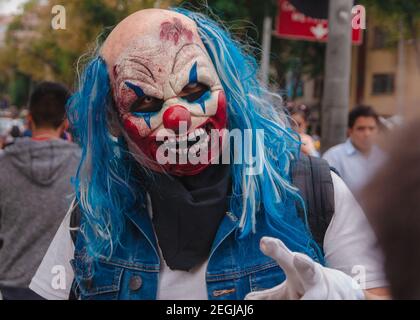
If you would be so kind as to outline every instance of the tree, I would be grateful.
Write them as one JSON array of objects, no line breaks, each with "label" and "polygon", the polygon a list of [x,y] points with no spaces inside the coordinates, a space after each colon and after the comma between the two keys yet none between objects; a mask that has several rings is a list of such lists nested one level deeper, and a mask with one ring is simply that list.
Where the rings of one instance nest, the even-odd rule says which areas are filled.
[{"label": "tree", "polygon": [[[42,1],[36,0],[30,0],[24,6],[23,13],[17,16],[9,26],[6,36],[5,44],[0,50],[0,67],[3,71],[0,77],[1,91],[9,93],[11,88],[27,91],[23,93],[14,93],[12,97],[20,97],[12,101],[20,106],[25,102],[31,83],[45,80],[60,81],[72,87],[76,77],[76,67],[79,59],[85,52],[92,52],[95,48],[95,43],[101,43],[116,24],[131,13],[144,8],[149,8],[155,5],[155,0],[130,1],[126,0],[99,0],[67,1],[65,5],[66,29],[54,30],[51,25],[53,17],[52,8],[56,5],[61,5],[63,1],[55,0]],[[160,0],[161,7],[166,7],[176,2],[176,0]],[[15,81],[19,81],[19,85],[13,85]],[[21,83],[29,83],[26,87]],[[25,82],[21,79],[30,80]]]},{"label": "tree", "polygon": [[[389,35],[394,42],[397,42],[401,34],[401,31],[405,39],[410,39],[413,43],[417,58],[417,64],[420,73],[420,45],[419,41],[420,23],[420,1],[416,0],[362,0],[361,3],[365,5],[371,14],[375,14],[379,19],[378,19],[387,30]],[[399,26],[402,24],[403,30],[400,30]]]}]

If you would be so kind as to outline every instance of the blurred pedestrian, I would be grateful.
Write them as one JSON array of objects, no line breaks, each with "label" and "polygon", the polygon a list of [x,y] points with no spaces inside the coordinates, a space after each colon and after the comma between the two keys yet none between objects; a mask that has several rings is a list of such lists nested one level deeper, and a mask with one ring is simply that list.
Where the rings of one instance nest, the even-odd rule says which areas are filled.
[{"label": "blurred pedestrian", "polygon": [[13,125],[5,139],[5,142],[3,148],[5,148],[11,145],[20,137],[22,136],[21,131],[18,125]]},{"label": "blurred pedestrian", "polygon": [[419,205],[420,193],[420,143],[413,143],[413,137],[420,136],[420,118],[397,133],[390,141],[390,152],[384,164],[373,178],[366,186],[363,192],[362,204],[373,226],[385,255],[385,270],[390,286],[392,299],[420,299],[420,254],[418,248],[420,241],[420,209]]},{"label": "blurred pedestrian", "polygon": [[337,170],[342,178],[353,193],[357,193],[361,189],[382,163],[384,158],[384,154],[381,150],[375,143],[379,129],[379,117],[372,107],[366,106],[358,106],[349,113],[348,132],[348,138],[346,142],[335,146],[329,149],[323,156],[329,163],[333,167]]},{"label": "blurred pedestrian", "polygon": [[75,173],[80,157],[79,150],[76,145],[60,139],[61,135],[67,127],[67,120],[65,120],[65,104],[70,95],[68,89],[58,83],[44,82],[35,89],[30,99],[28,120],[33,136],[17,139],[14,144],[7,147],[0,158],[0,290],[4,299],[34,299],[38,297],[28,287],[30,281],[42,259],[70,203],[70,198],[72,191],[70,179]]},{"label": "blurred pedestrian", "polygon": [[314,139],[308,134],[307,135],[308,125],[309,113],[309,109],[306,105],[300,104],[302,105],[292,105],[288,108],[292,119],[291,124],[294,130],[299,133],[301,140],[302,145],[301,146],[301,151],[307,155],[319,157],[319,153],[316,148]]},{"label": "blurred pedestrian", "polygon": [[4,137],[0,136],[0,157],[4,152],[3,150],[4,146],[4,139],[5,141]]}]

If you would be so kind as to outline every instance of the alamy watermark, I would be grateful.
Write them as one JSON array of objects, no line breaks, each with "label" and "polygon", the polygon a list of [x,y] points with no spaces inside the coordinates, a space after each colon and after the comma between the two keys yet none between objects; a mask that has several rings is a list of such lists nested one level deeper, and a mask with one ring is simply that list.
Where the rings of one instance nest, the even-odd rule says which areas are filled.
[{"label": "alamy watermark", "polygon": [[162,165],[171,164],[190,164],[194,165],[201,164],[245,164],[246,175],[258,175],[262,173],[263,169],[265,149],[264,140],[264,129],[234,129],[230,130],[226,129],[210,129],[203,127],[197,128],[188,132],[187,123],[181,120],[179,127],[179,131],[176,135],[174,131],[166,129],[158,131],[156,135],[156,141],[159,145],[156,154],[156,159],[158,163]]},{"label": "alamy watermark", "polygon": [[57,290],[66,290],[67,288],[66,275],[66,270],[64,266],[62,265],[54,265],[51,270],[51,273],[53,276],[51,280],[51,285],[52,289]]},{"label": "alamy watermark", "polygon": [[357,5],[352,8],[353,19],[352,17],[352,28],[357,30],[360,29],[366,29],[366,10],[364,6],[362,5]]},{"label": "alamy watermark", "polygon": [[[66,30],[66,10],[65,6],[61,5],[54,5],[51,10],[53,17],[51,21],[51,26],[53,30]],[[358,29],[366,29],[366,10],[365,6],[361,5],[357,5],[353,7],[351,12],[353,16],[352,19],[352,28],[357,30]]]},{"label": "alamy watermark", "polygon": [[361,289],[366,290],[366,267],[362,265],[354,265],[351,271],[352,279],[352,285],[353,289]]},{"label": "alamy watermark", "polygon": [[54,15],[51,21],[51,26],[53,30],[65,30],[66,28],[66,10],[64,6],[62,5],[54,5],[51,10],[51,14]]}]

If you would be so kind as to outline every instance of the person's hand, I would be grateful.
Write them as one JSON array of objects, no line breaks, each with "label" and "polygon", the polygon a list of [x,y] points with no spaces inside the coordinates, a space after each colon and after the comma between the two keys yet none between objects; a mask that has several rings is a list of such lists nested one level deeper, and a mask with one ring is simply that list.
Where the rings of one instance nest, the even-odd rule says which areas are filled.
[{"label": "person's hand", "polygon": [[340,271],[324,267],[304,254],[292,252],[287,248],[283,242],[278,239],[267,237],[262,237],[260,244],[261,250],[266,255],[276,260],[285,273],[286,279],[282,284],[270,289],[250,293],[244,298],[248,300],[294,300],[298,299],[313,300],[329,300],[346,299],[350,300],[359,299],[364,299],[364,292],[351,277]]},{"label": "person's hand", "polygon": [[304,154],[314,156],[318,156],[318,153],[315,147],[313,139],[308,135],[306,134],[301,134],[301,140],[302,144],[301,146],[301,150]]}]

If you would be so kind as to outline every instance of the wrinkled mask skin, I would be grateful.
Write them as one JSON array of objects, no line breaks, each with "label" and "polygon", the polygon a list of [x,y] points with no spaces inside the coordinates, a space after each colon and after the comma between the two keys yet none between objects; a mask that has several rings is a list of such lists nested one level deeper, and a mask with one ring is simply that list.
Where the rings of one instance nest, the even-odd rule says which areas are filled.
[{"label": "wrinkled mask skin", "polygon": [[[165,10],[149,9],[140,11],[128,17],[117,26],[107,39],[100,53],[107,63],[115,104],[130,150],[141,164],[155,171],[181,176],[197,174],[207,167],[212,159],[218,158],[222,149],[224,140],[222,134],[213,138],[220,140],[212,147],[210,131],[226,129],[227,123],[226,99],[219,78],[199,36],[194,22],[181,14]],[[177,155],[195,152],[200,147],[199,156],[208,158],[206,163],[196,163],[177,161],[173,164],[157,164],[158,152],[165,150]],[[165,143],[172,148],[160,148]],[[158,135],[168,137],[157,139]]]}]

